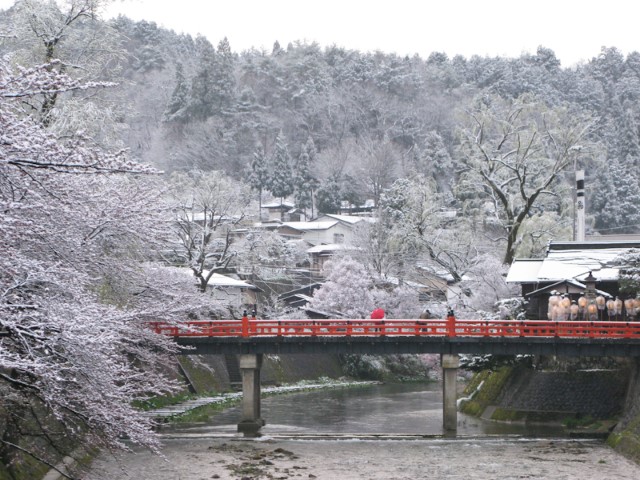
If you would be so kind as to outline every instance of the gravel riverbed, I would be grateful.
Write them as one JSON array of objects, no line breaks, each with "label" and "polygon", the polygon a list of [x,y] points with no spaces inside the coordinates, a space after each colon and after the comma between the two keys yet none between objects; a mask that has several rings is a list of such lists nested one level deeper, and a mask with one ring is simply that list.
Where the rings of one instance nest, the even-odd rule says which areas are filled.
[{"label": "gravel riverbed", "polygon": [[163,458],[146,451],[136,451],[115,456],[103,454],[96,459],[87,478],[91,480],[119,479],[152,480],[208,480],[212,479],[235,480],[263,479],[274,480],[297,479],[345,480],[484,479],[516,479],[637,480],[640,476],[640,467],[621,456],[600,442],[587,440],[506,438],[390,440],[361,438],[336,440],[316,439],[311,440],[262,438],[258,440],[244,440],[237,437],[220,438],[168,438],[164,440]]}]

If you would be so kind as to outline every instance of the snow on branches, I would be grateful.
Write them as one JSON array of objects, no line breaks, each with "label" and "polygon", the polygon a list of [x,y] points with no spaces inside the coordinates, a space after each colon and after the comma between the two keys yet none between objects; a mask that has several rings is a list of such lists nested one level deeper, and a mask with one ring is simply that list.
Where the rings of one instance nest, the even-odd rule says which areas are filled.
[{"label": "snow on branches", "polygon": [[106,152],[97,146],[81,132],[77,132],[73,137],[60,140],[31,117],[27,115],[31,100],[35,99],[38,95],[68,92],[90,88],[110,86],[112,84],[91,82],[84,84],[65,75],[50,70],[51,64],[44,64],[30,69],[20,68],[15,73],[9,65],[8,59],[0,59],[0,96],[2,111],[0,117],[0,164],[8,164],[19,168],[32,169],[47,169],[59,172],[72,173],[120,172],[137,173],[151,173],[156,172],[151,168],[129,160],[125,151]]},{"label": "snow on branches", "polygon": [[[151,422],[133,407],[131,402],[174,391],[177,385],[164,374],[175,346],[167,339],[152,332],[144,323],[150,320],[180,320],[186,313],[185,304],[196,309],[208,300],[196,292],[190,279],[174,275],[167,269],[152,267],[170,233],[170,217],[155,175],[130,175],[155,172],[151,168],[135,163],[122,152],[106,152],[81,135],[59,139],[24,107],[41,92],[64,92],[96,86],[78,82],[49,69],[47,65],[12,71],[6,59],[0,59],[0,252],[0,408],[8,413],[7,426],[44,411],[58,423],[37,420],[41,436],[53,444],[65,437],[89,445],[123,448],[122,437],[154,449],[157,445]],[[0,438],[0,456],[18,445],[19,439],[10,436],[19,429],[7,427]],[[45,451],[31,451],[27,453],[48,464]]]}]

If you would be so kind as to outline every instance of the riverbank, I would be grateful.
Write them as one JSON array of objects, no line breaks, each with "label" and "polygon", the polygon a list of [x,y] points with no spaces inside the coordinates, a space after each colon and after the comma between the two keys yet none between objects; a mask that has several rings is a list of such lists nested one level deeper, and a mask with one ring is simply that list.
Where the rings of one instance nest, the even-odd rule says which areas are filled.
[{"label": "riverbank", "polygon": [[264,428],[264,437],[257,440],[244,440],[235,431],[240,412],[236,406],[216,415],[212,422],[188,425],[174,424],[161,431],[163,458],[144,451],[114,456],[104,453],[97,458],[88,476],[89,480],[103,480],[115,478],[203,480],[212,478],[227,479],[278,480],[316,478],[324,479],[405,480],[420,478],[469,479],[505,478],[570,479],[639,479],[640,467],[625,459],[600,441],[568,439],[561,431],[547,425],[541,428],[487,421],[460,414],[457,439],[442,438],[441,386],[433,383],[421,386],[385,384],[358,389],[343,389],[275,396],[265,399],[263,407],[267,424]]},{"label": "riverbank", "polygon": [[477,373],[467,385],[462,398],[458,399],[460,412],[489,420],[508,422],[563,424],[569,428],[578,427],[582,428],[592,425],[596,429],[608,429],[614,425],[618,416],[623,412],[625,399],[629,384],[629,372],[625,369],[600,369],[565,371],[546,370],[535,370],[523,367],[505,366],[492,370],[485,370]]},{"label": "riverbank", "polygon": [[271,479],[275,480],[302,479],[334,480],[338,478],[346,480],[411,480],[420,478],[459,479],[471,480],[493,478],[508,479],[598,480],[614,478],[618,480],[635,480],[640,477],[640,467],[599,442],[555,439],[490,439],[424,440],[294,440],[263,438],[257,441],[222,438],[174,438],[164,440],[163,459],[145,451],[139,451],[111,456],[104,453],[96,459],[86,480],[103,480],[117,478],[135,478],[139,480]]},{"label": "riverbank", "polygon": [[[242,398],[242,392],[230,392],[217,395],[201,396],[171,405],[167,405],[161,408],[146,411],[145,414],[158,420],[171,421],[205,421],[207,416],[223,409],[239,403]],[[377,384],[381,382],[370,381],[336,380],[325,377],[314,381],[301,381],[291,385],[284,385],[269,387],[262,387],[261,392],[261,397],[286,394],[329,389],[354,388]]]}]

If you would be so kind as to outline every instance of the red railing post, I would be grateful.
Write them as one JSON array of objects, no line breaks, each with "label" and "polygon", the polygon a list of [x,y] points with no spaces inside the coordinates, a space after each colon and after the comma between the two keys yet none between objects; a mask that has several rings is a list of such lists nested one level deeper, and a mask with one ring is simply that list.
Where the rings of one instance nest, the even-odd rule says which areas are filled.
[{"label": "red railing post", "polygon": [[242,318],[242,337],[249,337],[249,320],[247,314],[247,312],[245,311]]},{"label": "red railing post", "polygon": [[455,316],[453,310],[449,310],[449,311],[447,315],[447,335],[450,337],[456,337],[456,321]]}]

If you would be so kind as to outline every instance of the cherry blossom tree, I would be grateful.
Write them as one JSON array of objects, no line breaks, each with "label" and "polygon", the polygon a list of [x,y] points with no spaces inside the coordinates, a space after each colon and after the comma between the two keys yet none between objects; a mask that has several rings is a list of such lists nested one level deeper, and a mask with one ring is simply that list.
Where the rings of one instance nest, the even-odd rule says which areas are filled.
[{"label": "cherry blossom tree", "polygon": [[[64,455],[70,453],[63,446],[79,444],[109,448],[125,448],[122,438],[155,449],[159,444],[152,430],[153,422],[134,408],[131,402],[174,391],[177,386],[164,373],[176,348],[169,339],[152,332],[146,323],[151,320],[177,321],[187,313],[184,306],[190,302],[194,309],[203,307],[202,300],[188,299],[190,281],[152,263],[154,253],[166,241],[168,220],[151,167],[132,162],[123,151],[107,152],[80,134],[61,139],[22,109],[31,98],[67,94],[93,87],[73,79],[46,63],[32,68],[11,68],[7,58],[0,58],[0,252],[0,378],[0,409],[8,414],[4,428],[0,428],[0,456],[3,464],[10,465],[18,451],[52,467],[58,461],[42,443]],[[38,443],[23,442],[24,434],[40,439]],[[25,433],[24,421],[28,416],[30,433]]]},{"label": "cherry blossom tree", "polygon": [[383,308],[388,318],[409,318],[417,316],[417,293],[404,286],[396,287],[383,283],[371,276],[365,267],[357,261],[346,256],[327,262],[325,266],[327,280],[320,289],[316,290],[310,304],[312,308],[341,315],[345,318],[368,318],[375,308]]},{"label": "cherry blossom tree", "polygon": [[[50,70],[66,74],[75,78],[81,77],[87,80],[119,79],[120,63],[125,56],[120,36],[110,24],[100,21],[100,12],[113,0],[67,0],[61,1],[17,0],[12,13],[12,37],[5,42],[14,55],[16,63],[27,65],[45,62]],[[29,97],[29,104],[39,115],[42,122],[68,134],[84,121],[86,129],[94,122],[102,128],[94,131],[96,136],[111,137],[107,141],[114,141],[114,133],[108,130],[115,125],[106,120],[118,115],[110,104],[100,101],[96,91],[92,89],[92,96],[82,95],[80,91],[74,96],[66,95],[63,100],[58,91],[47,91]]]}]

